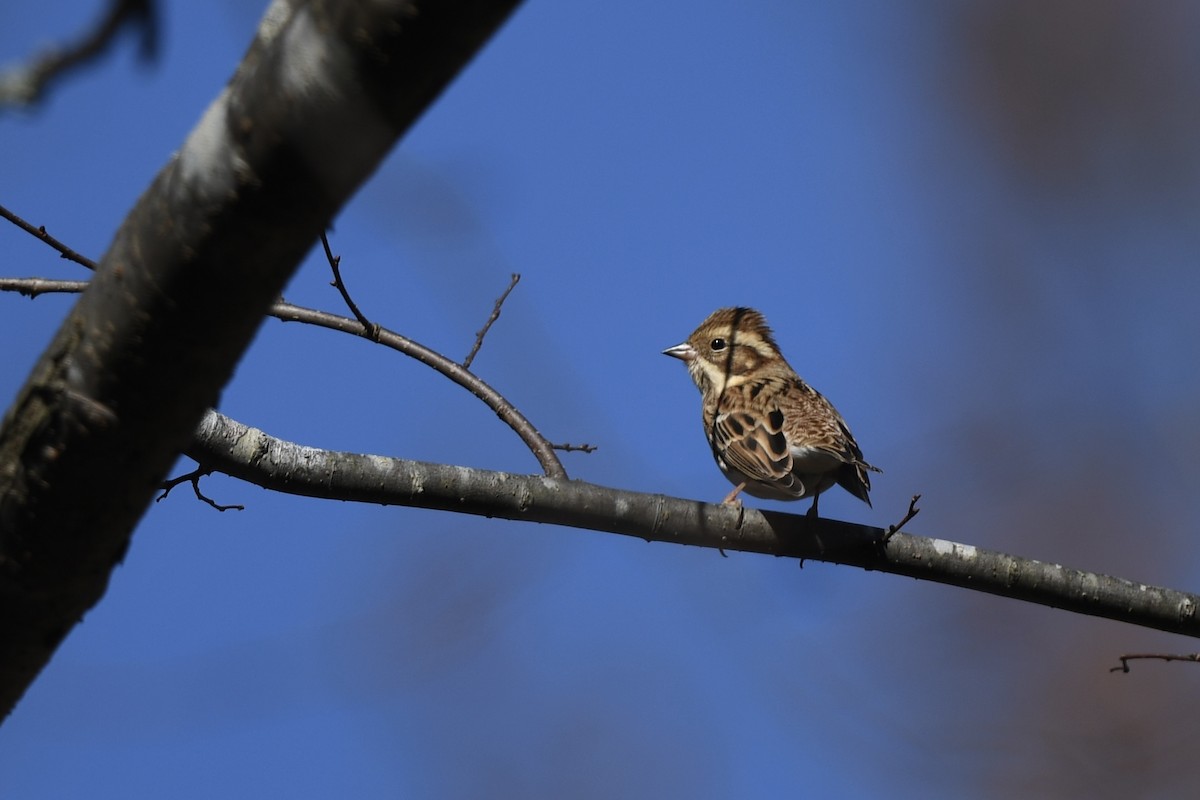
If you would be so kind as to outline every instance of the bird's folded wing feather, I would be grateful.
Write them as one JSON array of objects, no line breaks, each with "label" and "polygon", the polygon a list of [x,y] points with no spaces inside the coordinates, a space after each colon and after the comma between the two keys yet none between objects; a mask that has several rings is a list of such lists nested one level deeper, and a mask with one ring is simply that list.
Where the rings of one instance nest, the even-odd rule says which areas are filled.
[{"label": "bird's folded wing feather", "polygon": [[839,462],[865,466],[860,448],[840,415],[823,395],[802,382],[796,389],[781,398],[782,411],[791,421],[791,431],[803,431],[802,438],[793,434],[792,444],[796,458],[803,458],[796,451],[807,452],[812,459],[829,460],[823,468],[831,469]]},{"label": "bird's folded wing feather", "polygon": [[787,438],[782,431],[783,413],[776,410],[764,416],[740,412],[721,413],[716,416],[712,430],[714,450],[721,456],[727,466],[756,481],[773,484],[780,491],[801,496],[805,489],[792,473],[793,459]]}]

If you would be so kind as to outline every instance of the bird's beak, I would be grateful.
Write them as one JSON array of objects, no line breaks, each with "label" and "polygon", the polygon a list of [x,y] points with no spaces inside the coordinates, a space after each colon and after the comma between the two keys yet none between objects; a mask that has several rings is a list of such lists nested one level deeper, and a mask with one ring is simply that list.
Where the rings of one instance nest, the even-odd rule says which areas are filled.
[{"label": "bird's beak", "polygon": [[688,362],[696,358],[696,352],[691,344],[685,342],[666,349],[661,353]]}]

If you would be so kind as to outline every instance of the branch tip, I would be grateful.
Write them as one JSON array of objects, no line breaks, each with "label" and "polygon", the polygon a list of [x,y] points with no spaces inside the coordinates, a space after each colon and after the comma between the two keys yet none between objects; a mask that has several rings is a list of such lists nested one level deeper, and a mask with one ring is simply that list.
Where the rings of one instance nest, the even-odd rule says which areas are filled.
[{"label": "branch tip", "polygon": [[916,494],[912,496],[907,512],[899,522],[889,526],[885,531],[882,538],[882,542],[886,545],[895,534],[899,532],[901,528],[917,515],[920,511],[916,504],[921,498],[921,494]]},{"label": "branch tip", "polygon": [[11,67],[0,73],[0,106],[31,106],[41,100],[50,84],[69,71],[97,58],[110,47],[124,27],[140,28],[139,56],[148,61],[156,57],[158,46],[158,26],[155,0],[110,0],[108,12],[78,41],[67,45],[48,48],[28,63]]}]

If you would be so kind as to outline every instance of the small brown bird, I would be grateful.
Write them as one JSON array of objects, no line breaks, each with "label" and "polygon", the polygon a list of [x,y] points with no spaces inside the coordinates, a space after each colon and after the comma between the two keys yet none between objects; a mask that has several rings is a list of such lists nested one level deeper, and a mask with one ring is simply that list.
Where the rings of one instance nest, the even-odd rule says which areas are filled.
[{"label": "small brown bird", "polygon": [[760,498],[780,500],[814,499],[808,515],[817,516],[817,496],[836,483],[869,505],[870,473],[881,471],[864,461],[859,447],[841,415],[821,394],[807,384],[784,359],[762,314],[750,308],[738,307],[717,309],[682,343],[662,352],[684,361],[702,396],[702,416],[706,434],[719,468],[736,487],[723,501],[732,505],[741,491]]}]

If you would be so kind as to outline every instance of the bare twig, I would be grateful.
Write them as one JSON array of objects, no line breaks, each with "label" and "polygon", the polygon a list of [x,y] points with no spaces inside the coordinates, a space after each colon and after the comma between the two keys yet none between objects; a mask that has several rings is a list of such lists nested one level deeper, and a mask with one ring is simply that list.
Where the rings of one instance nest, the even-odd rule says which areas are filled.
[{"label": "bare twig", "polygon": [[897,523],[889,526],[885,531],[882,538],[883,543],[887,543],[903,526],[917,515],[921,511],[916,505],[922,495],[916,494],[911,498],[909,507],[904,517]]},{"label": "bare twig", "polygon": [[462,363],[462,368],[469,369],[474,359],[481,347],[484,339],[490,328],[499,318],[503,304],[520,279],[520,274],[513,272],[509,285],[495,302],[492,312],[482,328],[476,334],[474,343],[470,351]]},{"label": "bare twig", "polygon": [[1191,654],[1128,654],[1120,657],[1121,665],[1117,667],[1110,668],[1110,672],[1119,672],[1130,673],[1129,662],[1131,660],[1139,660],[1150,659],[1168,661],[1177,661],[1200,662],[1200,653],[1195,653]]},{"label": "bare twig", "polygon": [[22,295],[34,298],[42,294],[59,293],[78,293],[83,291],[89,282],[82,281],[51,280],[33,277],[35,278],[0,278],[0,292],[16,292]]},{"label": "bare twig", "polygon": [[139,28],[141,32],[140,50],[143,60],[152,60],[157,53],[158,33],[156,6],[154,0],[112,0],[106,14],[91,31],[76,43],[63,47],[48,50],[28,64],[11,67],[0,74],[0,105],[30,105],[38,101],[52,82],[72,69],[83,65],[99,56],[114,42],[117,34],[126,26]]},{"label": "bare twig", "polygon": [[202,493],[199,486],[200,478],[210,475],[214,470],[199,467],[193,471],[165,481],[162,485],[162,494],[156,498],[155,503],[164,500],[175,486],[185,482],[190,482],[197,498],[203,501],[215,509],[222,512],[229,510],[244,510],[244,506],[239,504],[221,505]]},{"label": "bare twig", "polygon": [[302,322],[358,335],[403,353],[434,369],[472,393],[486,404],[520,436],[549,477],[566,478],[566,472],[548,440],[503,396],[467,369],[425,346],[399,334],[383,328],[379,328],[376,339],[361,322],[349,318],[284,303],[277,303],[268,313],[283,321]]},{"label": "bare twig", "polygon": [[325,232],[321,232],[321,241],[334,278],[330,284],[338,290],[347,306],[366,332],[366,338],[378,342],[381,329],[379,325],[368,320],[358,307],[351,297],[340,273],[340,256],[335,256],[332,252]]},{"label": "bare twig", "polygon": [[575,445],[568,443],[559,444],[555,443],[551,445],[555,450],[566,452],[580,451],[586,453],[591,453],[597,450],[597,446],[586,444]]},{"label": "bare twig", "polygon": [[96,262],[78,253],[47,233],[44,226],[34,226],[25,220],[4,207],[0,205],[0,215],[23,230],[47,244],[59,252],[61,257],[75,262],[93,271],[96,269]]}]

